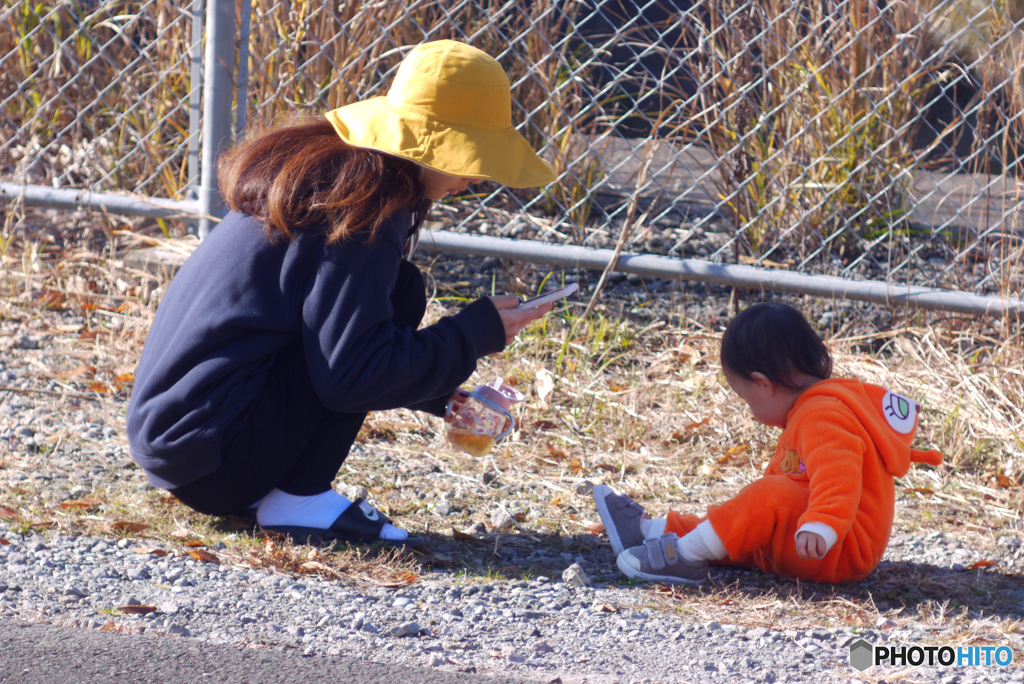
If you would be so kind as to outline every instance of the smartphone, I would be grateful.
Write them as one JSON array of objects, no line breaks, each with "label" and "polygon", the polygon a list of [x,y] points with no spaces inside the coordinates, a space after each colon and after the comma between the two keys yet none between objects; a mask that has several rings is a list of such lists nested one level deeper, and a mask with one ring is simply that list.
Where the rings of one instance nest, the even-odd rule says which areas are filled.
[{"label": "smartphone", "polygon": [[521,303],[518,308],[533,308],[553,302],[566,297],[578,290],[578,283],[571,283],[565,287],[535,298],[527,300]]}]

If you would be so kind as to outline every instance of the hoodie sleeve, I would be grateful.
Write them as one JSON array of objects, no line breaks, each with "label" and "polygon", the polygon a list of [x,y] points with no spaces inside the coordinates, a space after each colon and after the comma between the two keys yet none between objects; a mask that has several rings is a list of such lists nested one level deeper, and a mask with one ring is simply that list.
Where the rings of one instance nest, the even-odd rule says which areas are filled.
[{"label": "hoodie sleeve", "polygon": [[314,386],[320,399],[330,410],[355,412],[392,409],[440,397],[470,377],[480,357],[503,350],[505,343],[504,329],[496,307],[486,298],[473,302],[455,315],[442,318],[436,324],[420,329],[394,325],[390,294],[396,283],[404,235],[393,230],[370,243],[351,241],[328,248],[308,288],[302,309],[303,342]]},{"label": "hoodie sleeve", "polygon": [[863,481],[862,471],[867,447],[862,427],[854,415],[839,404],[835,409],[825,409],[809,412],[802,416],[803,428],[796,431],[796,446],[807,470],[810,495],[806,512],[798,520],[798,529],[809,523],[821,523],[831,528],[839,539],[843,539],[852,526],[861,500]]}]

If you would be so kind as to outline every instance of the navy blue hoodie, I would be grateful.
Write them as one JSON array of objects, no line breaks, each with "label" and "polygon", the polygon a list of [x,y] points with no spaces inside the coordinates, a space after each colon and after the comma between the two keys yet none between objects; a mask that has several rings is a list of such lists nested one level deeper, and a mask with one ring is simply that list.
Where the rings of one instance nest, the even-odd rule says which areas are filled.
[{"label": "navy blue hoodie", "polygon": [[505,332],[496,308],[487,298],[473,302],[458,313],[419,330],[394,326],[390,299],[412,219],[410,212],[396,213],[371,244],[361,235],[327,247],[321,231],[307,229],[291,240],[270,241],[261,222],[233,211],[196,249],[167,288],[150,329],[137,370],[127,416],[127,429],[132,456],[155,486],[170,488],[186,485],[214,471],[221,464],[221,449],[248,415],[278,351],[301,340],[316,393],[329,410],[351,412],[382,410],[421,404],[454,389],[474,372],[478,358],[504,349]]}]

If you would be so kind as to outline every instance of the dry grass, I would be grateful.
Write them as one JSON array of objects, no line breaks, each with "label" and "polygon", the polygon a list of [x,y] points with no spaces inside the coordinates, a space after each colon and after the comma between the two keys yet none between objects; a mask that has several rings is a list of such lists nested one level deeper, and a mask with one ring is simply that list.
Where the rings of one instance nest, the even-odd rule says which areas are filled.
[{"label": "dry grass", "polygon": [[[431,554],[419,556],[354,549],[311,549],[254,533],[244,521],[201,517],[148,486],[124,456],[103,461],[99,444],[70,429],[80,411],[118,428],[117,442],[126,450],[122,421],[135,365],[164,280],[126,267],[120,257],[126,248],[160,238],[159,228],[97,216],[62,217],[62,231],[53,231],[55,215],[14,214],[0,274],[0,344],[7,367],[29,368],[29,386],[0,389],[3,402],[14,396],[52,411],[53,427],[42,446],[12,449],[0,455],[0,482],[19,474],[100,462],[106,473],[90,491],[72,495],[75,481],[26,477],[0,494],[0,514],[22,528],[131,537],[138,548],[174,553],[212,552],[218,562],[395,586],[440,568],[463,573],[460,582],[560,573],[564,556],[586,555],[589,567],[606,566],[614,583],[611,553],[598,535],[597,516],[583,482],[604,482],[632,495],[658,516],[671,508],[696,513],[756,478],[772,453],[777,433],[756,423],[721,378],[716,354],[722,320],[694,321],[682,316],[638,324],[615,312],[615,300],[607,295],[589,320],[575,320],[569,306],[527,331],[505,352],[483,360],[472,382],[504,377],[528,396],[518,410],[522,429],[482,460],[456,452],[446,444],[439,419],[401,410],[373,414],[336,484],[362,487],[397,523],[437,539]],[[1024,348],[1012,330],[999,334],[970,320],[932,320],[918,316],[887,332],[831,338],[839,373],[883,384],[921,400],[925,407],[917,444],[942,449],[948,461],[940,468],[917,467],[898,483],[897,534],[941,531],[969,551],[968,563],[997,558],[1001,536],[1019,539],[1024,473]],[[1014,570],[999,565],[956,573],[923,562],[887,562],[863,584],[833,587],[735,571],[698,590],[650,587],[640,595],[650,605],[698,618],[785,629],[814,625],[872,628],[913,624],[947,628],[940,638],[968,641],[1019,631],[1021,580]],[[476,295],[472,285],[438,263],[424,263],[436,288],[429,315],[439,317],[458,299]],[[510,513],[515,528],[498,533],[489,526],[495,511]],[[12,347],[20,335],[45,335],[41,350]],[[482,522],[484,532],[462,532]]]}]

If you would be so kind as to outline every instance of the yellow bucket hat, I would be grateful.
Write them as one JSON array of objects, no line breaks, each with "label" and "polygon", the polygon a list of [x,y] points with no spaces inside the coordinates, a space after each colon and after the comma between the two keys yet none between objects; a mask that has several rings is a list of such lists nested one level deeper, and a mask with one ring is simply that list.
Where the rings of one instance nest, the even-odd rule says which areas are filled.
[{"label": "yellow bucket hat", "polygon": [[402,61],[388,94],[358,102],[328,112],[326,116],[342,139],[354,146],[373,149],[407,159],[429,168],[456,177],[488,179],[515,188],[535,187],[551,183],[555,178],[553,167],[537,155],[527,141],[512,127],[510,81],[498,61],[480,50],[456,41],[440,40],[417,45]]}]

